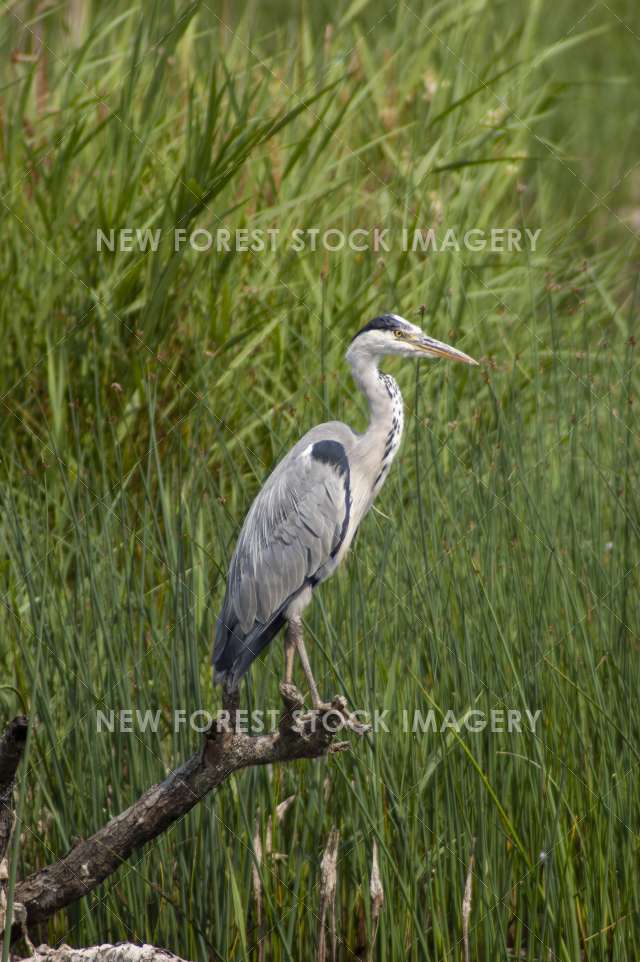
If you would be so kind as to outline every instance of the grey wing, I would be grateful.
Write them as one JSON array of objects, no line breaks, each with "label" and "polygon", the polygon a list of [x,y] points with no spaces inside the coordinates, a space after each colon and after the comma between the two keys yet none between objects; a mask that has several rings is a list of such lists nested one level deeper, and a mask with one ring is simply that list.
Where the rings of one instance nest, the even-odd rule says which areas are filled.
[{"label": "grey wing", "polygon": [[344,445],[338,441],[322,439],[304,446],[297,445],[272,474],[256,498],[246,518],[232,559],[222,610],[218,619],[213,659],[216,680],[233,689],[255,658],[282,626],[288,605],[301,591],[318,583],[332,568],[332,563],[345,537],[348,528],[351,499],[349,462]]}]

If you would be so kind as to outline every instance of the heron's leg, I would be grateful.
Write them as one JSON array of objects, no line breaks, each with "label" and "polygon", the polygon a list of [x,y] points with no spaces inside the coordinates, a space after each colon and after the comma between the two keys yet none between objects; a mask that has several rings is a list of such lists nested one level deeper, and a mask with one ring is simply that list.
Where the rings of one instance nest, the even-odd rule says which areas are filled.
[{"label": "heron's leg", "polygon": [[313,675],[303,639],[302,624],[301,619],[293,618],[289,621],[288,634],[290,633],[298,653],[303,670],[310,688],[312,704],[314,709],[324,709],[328,707],[324,701],[320,698],[316,682]]},{"label": "heron's leg", "polygon": [[[341,726],[349,729],[361,736],[371,729],[370,725],[362,723],[355,715],[346,709],[346,702],[344,698],[336,697],[332,703],[324,702],[320,697],[303,640],[302,623],[300,618],[293,617],[288,621],[287,636],[287,643],[294,645],[298,652],[304,673],[310,688],[313,711],[322,713],[331,712],[338,716],[341,721]],[[289,651],[287,647],[287,659],[289,658]],[[290,665],[287,660],[287,671]]]},{"label": "heron's leg", "polygon": [[293,678],[293,668],[296,645],[295,636],[291,623],[288,623],[285,635],[285,640],[284,644],[285,652],[285,684],[292,684]]}]

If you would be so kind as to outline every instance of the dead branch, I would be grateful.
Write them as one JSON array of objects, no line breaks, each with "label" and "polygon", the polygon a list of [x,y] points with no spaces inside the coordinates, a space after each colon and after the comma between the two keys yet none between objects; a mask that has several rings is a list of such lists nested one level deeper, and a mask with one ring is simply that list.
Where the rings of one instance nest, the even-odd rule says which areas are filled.
[{"label": "dead branch", "polygon": [[349,743],[334,741],[339,714],[334,706],[324,714],[302,714],[303,698],[293,685],[281,685],[281,693],[285,707],[278,731],[270,734],[253,736],[219,727],[208,732],[201,749],[161,782],[150,788],[126,810],[113,818],[92,836],[76,844],[62,859],[34,873],[16,885],[15,900],[25,907],[28,926],[41,922],[66,906],[89,894],[120,866],[135,851],[159,835],[190,810],[234,772],[250,766],[315,758],[350,747]]},{"label": "dead branch", "polygon": [[13,825],[13,786],[17,769],[25,748],[28,730],[28,720],[23,716],[17,716],[8,726],[0,742],[0,861],[1,863],[7,850]]},{"label": "dead branch", "polygon": [[[79,949],[64,945],[54,948],[44,945],[40,945],[29,959],[22,962],[186,962],[168,951],[146,944],[139,946],[127,943],[116,945],[106,944]],[[22,961],[14,958],[13,962]]]}]

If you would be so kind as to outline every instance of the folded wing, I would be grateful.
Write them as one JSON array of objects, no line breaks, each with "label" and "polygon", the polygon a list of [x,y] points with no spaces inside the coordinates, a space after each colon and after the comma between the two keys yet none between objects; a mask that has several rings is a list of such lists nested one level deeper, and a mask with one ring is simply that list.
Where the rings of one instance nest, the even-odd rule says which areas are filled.
[{"label": "folded wing", "polygon": [[320,440],[290,454],[274,471],[254,501],[246,518],[231,562],[224,602],[217,624],[213,661],[216,680],[233,689],[255,658],[282,626],[288,606],[304,588],[313,587],[333,570],[333,562],[345,537],[348,526],[351,497],[349,463],[344,446],[336,440]]}]

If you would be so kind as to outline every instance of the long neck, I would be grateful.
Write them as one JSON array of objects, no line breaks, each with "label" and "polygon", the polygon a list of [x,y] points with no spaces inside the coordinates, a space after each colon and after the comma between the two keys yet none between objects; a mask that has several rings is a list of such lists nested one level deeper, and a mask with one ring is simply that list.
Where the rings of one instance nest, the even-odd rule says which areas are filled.
[{"label": "long neck", "polygon": [[361,436],[360,447],[364,468],[371,480],[372,494],[376,494],[385,479],[392,461],[399,447],[403,428],[403,405],[401,393],[395,380],[390,376],[379,371],[376,357],[364,352],[349,351],[347,356],[355,383],[367,398],[369,409],[369,422],[366,432]]}]

